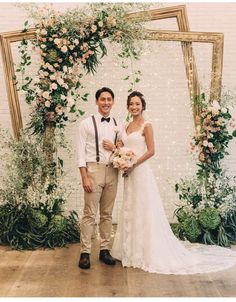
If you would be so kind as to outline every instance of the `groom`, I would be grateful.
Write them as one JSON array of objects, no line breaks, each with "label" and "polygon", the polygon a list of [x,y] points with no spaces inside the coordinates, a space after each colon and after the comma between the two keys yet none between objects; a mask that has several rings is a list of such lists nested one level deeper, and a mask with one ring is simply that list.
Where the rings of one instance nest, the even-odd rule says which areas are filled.
[{"label": "groom", "polygon": [[111,152],[115,147],[117,131],[115,131],[117,124],[115,119],[110,117],[110,112],[114,103],[114,93],[110,88],[104,87],[96,92],[95,96],[98,109],[97,114],[91,116],[81,122],[79,130],[79,142],[78,146],[79,152],[79,166],[84,192],[84,211],[80,226],[81,232],[81,251],[79,263],[79,267],[83,269],[90,268],[91,241],[98,205],[100,212],[100,226],[99,224],[101,242],[100,243],[100,249],[99,260],[108,265],[115,265],[115,259],[111,256],[109,251],[112,223],[112,212],[117,190],[118,174],[118,170],[108,165]]}]

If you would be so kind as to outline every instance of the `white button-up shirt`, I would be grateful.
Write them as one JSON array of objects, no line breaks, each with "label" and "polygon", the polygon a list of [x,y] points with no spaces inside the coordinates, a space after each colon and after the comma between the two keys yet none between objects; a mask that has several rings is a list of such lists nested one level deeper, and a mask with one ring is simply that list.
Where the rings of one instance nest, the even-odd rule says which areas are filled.
[{"label": "white button-up shirt", "polygon": [[[91,116],[81,121],[79,128],[78,147],[78,167],[86,167],[86,162],[96,162],[96,150],[95,131],[93,121]],[[105,121],[101,122],[102,115],[98,112],[95,116],[96,123],[98,132],[98,136],[100,163],[108,164],[111,153],[111,151],[105,150],[102,145],[103,139],[107,139],[114,143],[115,137],[117,132],[119,128],[117,123],[116,127],[112,117],[110,115],[110,122]]]}]

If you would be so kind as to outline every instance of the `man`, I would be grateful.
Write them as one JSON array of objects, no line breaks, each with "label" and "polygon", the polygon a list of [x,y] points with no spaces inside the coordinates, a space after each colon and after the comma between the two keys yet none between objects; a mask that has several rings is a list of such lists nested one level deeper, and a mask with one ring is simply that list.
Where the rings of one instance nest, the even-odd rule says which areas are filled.
[{"label": "man", "polygon": [[98,113],[82,121],[79,130],[79,165],[84,191],[84,212],[80,227],[81,231],[80,237],[81,241],[81,251],[79,263],[79,267],[83,269],[90,268],[91,241],[98,205],[100,210],[100,226],[99,224],[101,242],[100,243],[100,250],[99,259],[108,265],[115,265],[115,260],[110,254],[109,250],[112,225],[112,212],[117,190],[118,174],[118,170],[108,165],[111,152],[115,147],[117,132],[115,131],[116,127],[116,120],[110,117],[110,112],[114,104],[114,92],[109,88],[103,87],[96,92],[95,96],[98,109]]}]

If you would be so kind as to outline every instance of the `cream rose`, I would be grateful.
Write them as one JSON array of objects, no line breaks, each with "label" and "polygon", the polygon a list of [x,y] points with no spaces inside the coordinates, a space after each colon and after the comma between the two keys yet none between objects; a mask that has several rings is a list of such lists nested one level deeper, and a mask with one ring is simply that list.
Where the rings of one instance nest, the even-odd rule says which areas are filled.
[{"label": "cream rose", "polygon": [[69,50],[68,49],[66,45],[64,45],[61,49],[62,52],[65,53]]},{"label": "cream rose", "polygon": [[45,107],[49,108],[51,104],[50,101],[47,100],[45,103]]},{"label": "cream rose", "polygon": [[43,98],[48,99],[50,98],[50,95],[48,91],[44,91],[42,94]]},{"label": "cream rose", "polygon": [[56,90],[58,87],[56,83],[52,83],[51,88],[54,90]]}]

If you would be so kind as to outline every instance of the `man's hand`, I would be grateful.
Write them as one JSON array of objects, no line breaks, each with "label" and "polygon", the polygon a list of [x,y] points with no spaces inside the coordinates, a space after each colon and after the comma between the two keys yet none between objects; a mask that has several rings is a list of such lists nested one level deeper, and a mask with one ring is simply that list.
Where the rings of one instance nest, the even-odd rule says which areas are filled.
[{"label": "man's hand", "polygon": [[88,193],[91,193],[92,191],[92,185],[90,179],[88,177],[84,177],[82,178],[83,186],[84,190]]},{"label": "man's hand", "polygon": [[111,142],[111,141],[107,139],[103,139],[103,148],[106,150],[111,151],[117,147]]}]

